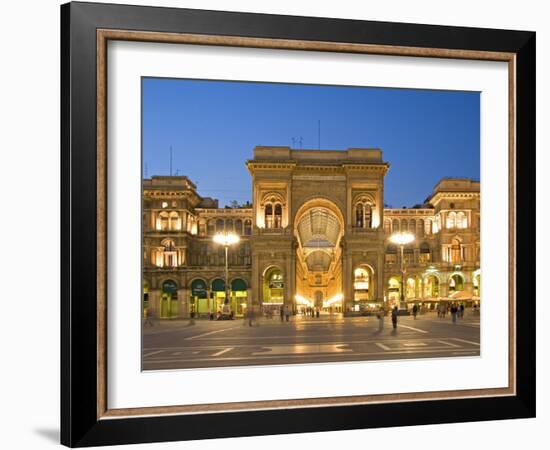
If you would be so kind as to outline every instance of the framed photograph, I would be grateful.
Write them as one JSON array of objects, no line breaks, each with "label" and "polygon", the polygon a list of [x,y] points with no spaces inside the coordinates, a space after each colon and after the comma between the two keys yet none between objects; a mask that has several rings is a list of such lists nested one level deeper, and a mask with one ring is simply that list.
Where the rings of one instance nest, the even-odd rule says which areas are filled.
[{"label": "framed photograph", "polygon": [[62,215],[61,442],[72,447],[535,417],[535,33],[531,32],[71,2],[61,7]]}]

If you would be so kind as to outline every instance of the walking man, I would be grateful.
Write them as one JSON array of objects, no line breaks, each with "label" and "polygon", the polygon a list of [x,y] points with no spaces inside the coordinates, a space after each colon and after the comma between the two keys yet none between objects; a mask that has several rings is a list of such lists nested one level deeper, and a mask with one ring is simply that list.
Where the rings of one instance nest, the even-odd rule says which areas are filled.
[{"label": "walking man", "polygon": [[392,325],[395,330],[397,327],[398,310],[397,306],[393,306],[395,307],[392,310],[391,315]]},{"label": "walking man", "polygon": [[416,320],[418,311],[418,307],[415,303],[412,309],[414,320]]},{"label": "walking man", "polygon": [[290,312],[288,305],[284,305],[284,313],[286,320],[286,322],[289,322],[289,318]]},{"label": "walking man", "polygon": [[454,325],[456,322],[458,312],[458,308],[457,308],[456,304],[453,303],[451,307],[451,311],[452,321]]}]

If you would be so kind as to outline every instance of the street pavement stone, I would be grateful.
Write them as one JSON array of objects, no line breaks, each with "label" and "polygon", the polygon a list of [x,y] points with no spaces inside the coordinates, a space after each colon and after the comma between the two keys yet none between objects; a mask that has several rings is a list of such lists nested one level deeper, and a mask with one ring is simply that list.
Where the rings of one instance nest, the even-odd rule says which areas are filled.
[{"label": "street pavement stone", "polygon": [[416,319],[409,316],[399,316],[397,329],[393,329],[390,318],[386,316],[382,330],[378,319],[372,316],[347,318],[337,315],[322,315],[318,318],[295,316],[288,322],[281,322],[278,317],[257,319],[251,327],[246,319],[220,321],[196,320],[193,325],[189,321],[175,320],[154,321],[152,325],[147,323],[143,324],[143,340],[142,353],[144,370],[175,369],[283,364],[293,364],[423,358],[476,357],[480,356],[480,316],[470,312],[453,324],[450,316],[440,318],[430,313],[421,315]]}]

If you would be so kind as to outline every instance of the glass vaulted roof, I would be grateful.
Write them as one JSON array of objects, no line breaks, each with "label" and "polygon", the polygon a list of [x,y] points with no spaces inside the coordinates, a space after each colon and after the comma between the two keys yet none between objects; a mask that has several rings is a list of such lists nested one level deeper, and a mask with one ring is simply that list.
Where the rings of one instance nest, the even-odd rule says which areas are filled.
[{"label": "glass vaulted roof", "polygon": [[335,247],[338,242],[340,231],[340,224],[336,216],[330,210],[323,208],[313,208],[303,215],[298,225],[298,234],[303,248]]}]

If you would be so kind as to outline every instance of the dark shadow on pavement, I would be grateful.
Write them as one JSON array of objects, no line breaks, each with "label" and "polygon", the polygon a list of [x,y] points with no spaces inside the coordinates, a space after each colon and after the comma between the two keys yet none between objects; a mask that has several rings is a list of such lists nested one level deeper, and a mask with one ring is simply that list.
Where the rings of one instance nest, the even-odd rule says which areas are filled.
[{"label": "dark shadow on pavement", "polygon": [[59,444],[60,442],[60,433],[59,429],[48,429],[44,428],[42,429],[35,429],[34,432],[38,435],[44,438],[49,441]]}]

